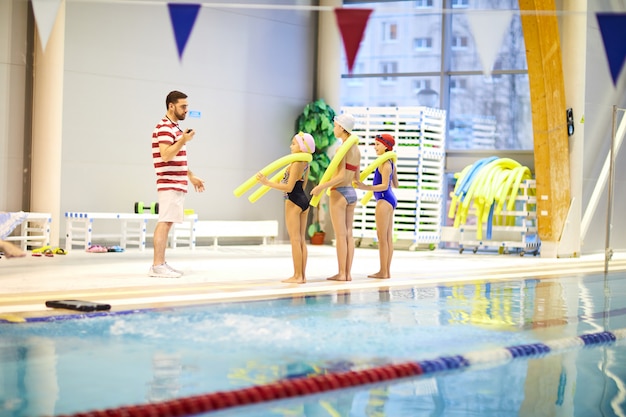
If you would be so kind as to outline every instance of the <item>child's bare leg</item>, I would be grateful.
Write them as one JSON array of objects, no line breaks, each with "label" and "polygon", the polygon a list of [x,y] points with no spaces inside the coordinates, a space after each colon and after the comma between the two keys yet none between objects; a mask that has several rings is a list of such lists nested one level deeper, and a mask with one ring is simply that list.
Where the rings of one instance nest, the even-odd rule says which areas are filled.
[{"label": "child's bare leg", "polygon": [[393,217],[393,207],[386,201],[380,199],[377,203],[375,215],[377,230],[377,236],[379,243],[379,257],[380,267],[379,271],[367,276],[371,278],[386,279],[390,278],[390,261],[393,248],[392,239]]},{"label": "child's bare leg", "polygon": [[303,280],[306,281],[306,270],[308,258],[308,250],[306,242],[306,229],[309,210],[308,209],[300,213],[300,238],[302,258],[302,264],[301,268],[302,272]]},{"label": "child's bare leg", "polygon": [[394,224],[393,220],[394,210],[392,209],[389,214],[389,226],[387,234],[388,250],[387,264],[386,265],[389,276],[390,278],[391,276],[390,268],[394,250],[393,241],[393,228]]},{"label": "child's bare leg", "polygon": [[300,220],[302,211],[299,206],[288,200],[285,203],[285,216],[287,229],[290,239],[294,272],[293,276],[282,281],[286,283],[304,283],[306,282],[304,274],[303,263],[302,237],[301,230],[301,222]]},{"label": "child's bare leg", "polygon": [[345,272],[347,281],[352,281],[351,272],[351,268],[353,263],[355,247],[355,244],[353,236],[353,224],[354,214],[356,203],[348,205],[346,211],[346,225],[347,237],[346,241],[347,243],[346,266]]},{"label": "child's bare leg", "polygon": [[339,281],[347,281],[351,279],[346,274],[347,264],[348,248],[346,224],[346,207],[347,203],[345,199],[338,191],[332,191],[330,198],[330,210],[331,220],[335,234],[337,259],[338,265],[338,273],[326,279],[328,280]]}]

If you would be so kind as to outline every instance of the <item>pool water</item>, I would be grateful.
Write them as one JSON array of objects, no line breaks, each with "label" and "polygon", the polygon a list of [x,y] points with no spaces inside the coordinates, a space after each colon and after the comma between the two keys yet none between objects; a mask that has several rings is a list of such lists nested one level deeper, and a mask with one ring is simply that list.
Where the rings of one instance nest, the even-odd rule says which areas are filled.
[{"label": "pool water", "polygon": [[[479,281],[469,284],[367,290],[250,302],[215,304],[193,307],[88,315],[78,319],[62,317],[22,323],[0,323],[0,417],[30,417],[60,415],[155,402],[206,393],[236,389],[288,379],[454,355],[578,336],[585,333],[626,328],[626,274],[620,273],[499,282]],[[626,416],[626,345],[620,341],[594,348],[577,349],[537,358],[515,359],[503,365],[472,368],[317,395],[227,410],[210,415],[231,416],[519,416],[552,415],[583,416]]]}]

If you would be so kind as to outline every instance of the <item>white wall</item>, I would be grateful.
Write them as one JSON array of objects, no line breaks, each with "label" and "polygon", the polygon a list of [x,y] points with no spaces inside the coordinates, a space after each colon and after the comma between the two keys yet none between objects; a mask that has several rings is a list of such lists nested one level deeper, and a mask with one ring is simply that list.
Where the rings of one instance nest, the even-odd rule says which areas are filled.
[{"label": "white wall", "polygon": [[[586,83],[584,125],[585,133],[583,173],[583,194],[582,209],[584,214],[590,203],[591,196],[600,177],[600,172],[610,149],[612,129],[612,105],[626,109],[626,77],[623,71],[616,86],[613,84],[596,16],[597,11],[623,12],[626,8],[626,2],[616,2],[608,0],[588,1],[588,9],[586,57]],[[616,250],[626,250],[626,218],[621,214],[626,206],[626,150],[624,145],[616,157],[615,172],[613,217],[610,247]],[[603,253],[605,247],[608,191],[605,187],[583,243],[582,253]],[[578,114],[575,121],[579,121],[582,115]]]},{"label": "white wall", "polygon": [[[199,132],[189,147],[191,168],[208,182],[208,191],[203,194],[190,193],[186,203],[204,219],[280,219],[281,235],[285,240],[282,197],[274,191],[254,204],[231,195],[234,188],[267,163],[287,153],[295,118],[305,104],[313,98],[313,82],[315,74],[315,14],[308,12],[229,8],[224,10],[202,7],[181,62],[179,62],[165,0],[162,4],[110,3],[66,1],[66,12],[61,211],[130,211],[137,200],[148,202],[157,199],[150,157],[150,135],[155,123],[165,113],[164,98],[171,89],[179,89],[189,94],[190,109],[201,111],[201,119],[189,119],[183,123]],[[30,139],[28,128],[28,39],[30,32],[27,0],[1,0],[0,5],[0,211],[28,209],[27,165]],[[623,1],[598,0],[589,3],[587,46],[580,46],[587,63],[582,208],[585,212],[609,148],[612,104],[626,108],[625,77],[621,77],[616,88],[612,83],[595,15],[595,11],[624,11],[626,6]],[[615,249],[626,249],[625,221],[618,208],[626,206],[625,150],[617,156],[613,227],[611,246]],[[607,195],[605,190],[583,243],[583,253],[600,252],[604,249]],[[60,218],[58,226],[63,237],[64,221]]]},{"label": "white wall", "polygon": [[27,21],[28,3],[24,1],[4,1],[0,2],[0,210],[9,211],[18,211],[22,209],[23,187],[24,148],[25,108],[27,101],[25,94],[26,85],[27,29]]},{"label": "white wall", "polygon": [[[253,205],[245,197],[234,198],[233,189],[268,163],[288,153],[296,117],[313,96],[315,49],[314,14],[310,12],[266,10],[201,8],[181,62],[179,60],[166,2],[159,4],[76,2],[66,1],[66,12],[61,211],[132,211],[135,201],[156,201],[155,177],[151,157],[151,133],[156,123],[165,113],[165,95],[176,88],[189,95],[190,110],[202,112],[200,118],[188,118],[180,125],[196,129],[197,134],[188,147],[190,169],[206,181],[207,191],[201,195],[191,191],[186,199],[186,207],[195,209],[201,219],[279,219],[285,240],[283,200],[279,192],[270,193]],[[61,218],[60,236],[64,236],[64,222]]]}]

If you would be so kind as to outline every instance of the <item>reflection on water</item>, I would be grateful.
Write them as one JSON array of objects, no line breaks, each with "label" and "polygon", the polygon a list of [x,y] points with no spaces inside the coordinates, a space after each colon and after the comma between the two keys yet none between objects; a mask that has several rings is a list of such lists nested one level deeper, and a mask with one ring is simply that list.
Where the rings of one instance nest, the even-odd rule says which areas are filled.
[{"label": "reflection on water", "polygon": [[182,371],[181,358],[178,353],[154,352],[152,360],[153,379],[148,384],[148,391],[145,399],[150,402],[157,402],[176,398],[180,390],[180,382]]},{"label": "reflection on water", "polygon": [[24,339],[19,343],[12,344],[3,337],[0,346],[0,416],[36,416],[53,415],[58,395],[57,368],[57,359],[54,341],[48,338],[32,336]]},{"label": "reflection on water", "polygon": [[[577,336],[587,332],[626,328],[626,281],[623,275],[613,274],[608,281],[602,276],[499,282],[483,281],[467,284],[339,292],[331,295],[309,295],[279,300],[222,304],[75,320],[18,324],[0,323],[0,416],[12,417],[69,414],[82,411],[148,403],[211,392],[236,389],[286,379],[363,369],[387,364],[421,360]],[[533,359],[518,359],[502,365],[441,374],[229,411],[219,415],[266,416],[386,416],[447,415],[453,416],[624,415],[626,348],[620,343],[608,346],[574,350]]]}]

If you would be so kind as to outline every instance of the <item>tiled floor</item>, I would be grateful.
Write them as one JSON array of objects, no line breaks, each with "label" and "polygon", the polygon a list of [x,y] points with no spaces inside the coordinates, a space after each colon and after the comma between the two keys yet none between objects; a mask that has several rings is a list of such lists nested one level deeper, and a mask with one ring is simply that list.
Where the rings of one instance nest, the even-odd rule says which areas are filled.
[{"label": "tiled floor", "polygon": [[[74,250],[63,256],[39,257],[28,256],[20,259],[0,259],[0,319],[20,321],[22,318],[71,311],[67,310],[53,310],[45,307],[45,301],[53,299],[77,299],[110,303],[113,310],[282,296],[356,288],[401,286],[405,285],[424,286],[473,280],[516,279],[537,276],[548,276],[581,272],[603,272],[605,267],[604,254],[584,256],[580,258],[550,259],[529,255],[506,254],[500,255],[494,252],[461,253],[453,249],[421,250],[415,251],[395,250],[392,266],[392,278],[388,280],[370,279],[366,275],[378,271],[378,251],[370,248],[357,248],[353,268],[353,281],[346,283],[327,281],[326,277],[333,275],[337,268],[334,247],[309,245],[309,256],[306,285],[286,284],[280,281],[291,276],[292,268],[289,245],[275,244],[264,246],[249,245],[243,246],[199,247],[192,251],[187,248],[168,249],[167,262],[186,273],[177,279],[147,277],[147,272],[152,260],[152,250],[130,249],[122,253],[88,253],[81,250]],[[609,264],[609,270],[626,270],[626,256],[615,254]]]}]

